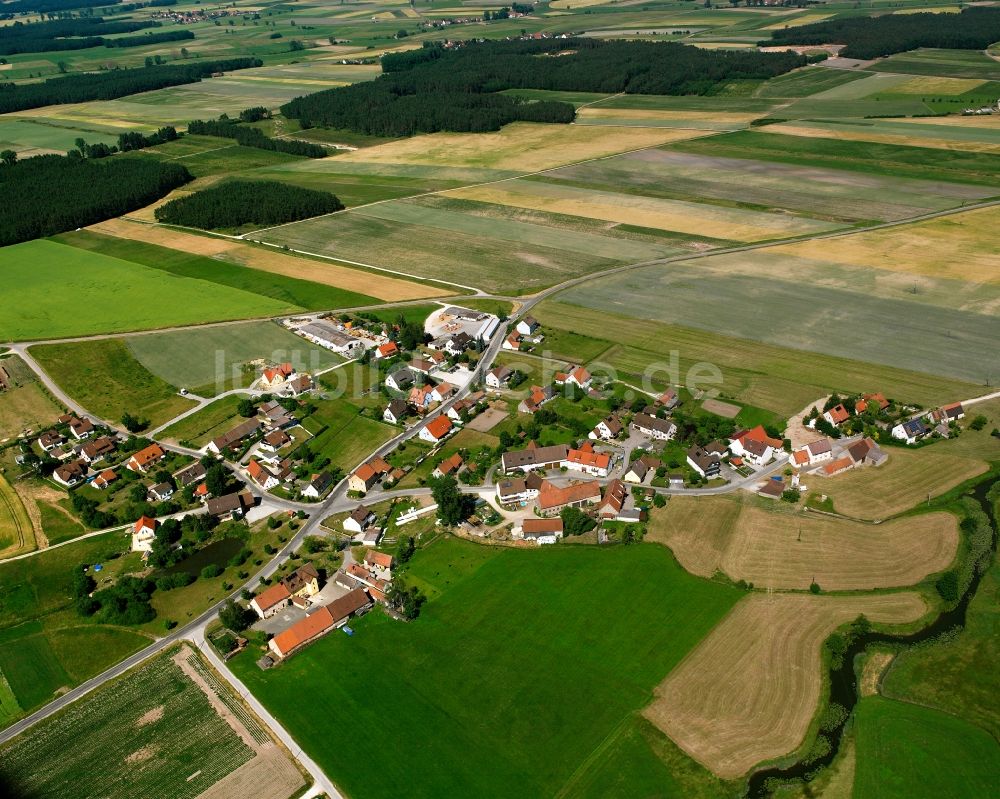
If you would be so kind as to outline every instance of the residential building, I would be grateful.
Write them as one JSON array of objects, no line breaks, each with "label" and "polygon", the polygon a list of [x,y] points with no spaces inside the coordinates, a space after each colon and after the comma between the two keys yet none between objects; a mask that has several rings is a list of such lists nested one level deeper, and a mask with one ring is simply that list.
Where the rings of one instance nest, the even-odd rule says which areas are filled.
[{"label": "residential building", "polygon": [[721,471],[721,459],[718,453],[708,451],[704,448],[695,445],[690,448],[686,454],[687,463],[700,475],[706,478],[710,478],[719,476]]},{"label": "residential building", "polygon": [[400,351],[396,341],[388,341],[378,346],[375,350],[375,358],[379,360],[396,356]]},{"label": "residential building", "polygon": [[892,437],[897,439],[906,441],[907,444],[913,444],[928,434],[931,431],[920,417],[916,417],[905,422],[901,422],[897,424],[892,428],[891,433]]},{"label": "residential building", "polygon": [[84,480],[88,473],[88,466],[83,460],[76,460],[61,465],[55,468],[52,476],[55,481],[67,487],[71,487],[75,486]]},{"label": "residential building", "polygon": [[655,440],[670,440],[675,436],[677,428],[675,424],[669,420],[663,419],[644,413],[638,413],[633,418],[631,426],[634,430]]},{"label": "residential building", "polygon": [[244,421],[226,433],[212,440],[207,446],[207,450],[220,455],[237,445],[241,444],[244,440],[257,433],[261,426],[261,422],[255,418]]},{"label": "residential building", "polygon": [[372,602],[363,589],[356,588],[328,605],[322,607],[273,637],[268,644],[272,652],[280,658],[287,657],[307,644],[332,630],[344,626],[351,617],[364,612],[372,606]]},{"label": "residential building", "polygon": [[145,474],[157,463],[165,459],[166,454],[159,444],[154,443],[133,454],[125,466],[131,471]]},{"label": "residential building", "polygon": [[343,530],[356,534],[362,533],[375,523],[377,517],[374,512],[363,505],[358,505],[343,522]]},{"label": "residential building", "polygon": [[111,469],[106,469],[99,474],[92,482],[93,487],[100,490],[106,489],[111,483],[119,479],[117,473]]},{"label": "residential building", "polygon": [[563,487],[558,487],[547,481],[544,481],[539,492],[538,501],[538,507],[541,514],[546,516],[557,514],[566,507],[582,507],[600,502],[601,498],[600,485],[594,481],[590,481],[573,484]]},{"label": "residential building", "polygon": [[877,406],[878,410],[884,410],[889,407],[889,402],[882,393],[867,393],[862,395],[862,398],[855,403],[855,413],[862,414],[872,405]]},{"label": "residential building", "polygon": [[274,430],[264,436],[260,444],[260,449],[274,453],[291,443],[293,439],[283,430]]},{"label": "residential building", "polygon": [[532,518],[524,519],[521,525],[521,531],[519,537],[524,540],[532,541],[539,545],[549,545],[557,543],[563,536],[563,520],[557,516],[552,518]]},{"label": "residential building", "polygon": [[770,437],[761,424],[751,429],[737,431],[729,440],[729,451],[735,456],[740,457],[751,464],[759,467],[767,464],[784,445],[782,440]]},{"label": "residential building", "polygon": [[501,456],[501,467],[503,472],[509,472],[519,469],[527,472],[536,469],[545,469],[555,466],[560,466],[567,458],[570,448],[564,444],[541,447],[536,446],[533,441],[529,447],[523,450],[508,451]]},{"label": "residential building", "polygon": [[609,454],[595,452],[589,442],[579,449],[570,449],[561,465],[569,470],[582,472],[596,477],[607,477],[611,466],[611,458]]},{"label": "residential building", "polygon": [[189,465],[174,473],[173,477],[176,483],[180,487],[185,487],[193,483],[203,480],[206,474],[206,468],[199,462]]},{"label": "residential building", "polygon": [[505,350],[515,351],[519,350],[522,340],[522,335],[516,331],[509,334],[502,344],[502,348]]},{"label": "residential building", "polygon": [[406,416],[408,411],[408,404],[401,399],[397,398],[391,400],[383,413],[383,420],[391,424],[398,424],[402,423]]},{"label": "residential building", "polygon": [[207,499],[207,512],[211,515],[218,517],[241,518],[255,503],[253,495],[249,491],[244,491]]},{"label": "residential building", "polygon": [[639,458],[631,462],[623,477],[624,482],[635,484],[639,484],[643,483],[650,471],[648,464],[643,459]]},{"label": "residential building", "polygon": [[249,463],[246,470],[248,476],[265,491],[267,491],[278,486],[280,482],[278,478],[268,470],[263,467],[257,460],[253,459]]},{"label": "residential building", "polygon": [[80,455],[82,459],[88,463],[92,463],[105,457],[115,451],[116,447],[115,442],[107,436],[103,436],[83,445],[80,450]]},{"label": "residential building", "polygon": [[147,553],[151,551],[159,524],[156,519],[143,515],[134,523],[132,533],[132,551],[146,552]]},{"label": "residential building", "polygon": [[531,336],[539,329],[540,325],[536,319],[529,315],[518,321],[515,331],[523,336]]},{"label": "residential building", "polygon": [[285,383],[281,390],[283,394],[293,397],[298,397],[313,390],[315,386],[312,378],[308,375],[300,374]]},{"label": "residential building", "polygon": [[619,418],[615,415],[611,415],[596,425],[593,431],[589,434],[589,438],[596,440],[603,440],[610,441],[617,438],[624,428]]},{"label": "residential building", "polygon": [[497,389],[501,389],[507,386],[513,374],[513,370],[506,366],[497,366],[486,374],[485,383],[489,388]]},{"label": "residential building", "polygon": [[87,439],[94,431],[94,426],[90,420],[85,418],[81,419],[76,417],[70,417],[69,424],[70,431],[73,437],[79,440]]},{"label": "residential building", "polygon": [[40,435],[37,441],[41,449],[45,452],[49,452],[56,448],[65,442],[65,438],[61,434],[54,430],[48,430]]},{"label": "residential building", "polygon": [[376,457],[361,466],[349,477],[348,486],[349,490],[364,494],[375,485],[380,482],[383,476],[389,474],[393,469],[382,457]]},{"label": "residential building", "polygon": [[393,556],[373,549],[369,549],[364,556],[363,563],[368,570],[379,578],[387,581],[392,579],[392,568],[394,564]]},{"label": "residential building", "polygon": [[623,481],[618,479],[614,479],[606,487],[603,499],[598,511],[599,516],[603,519],[617,519],[624,507],[626,503],[628,495],[628,490]]},{"label": "residential building", "polygon": [[464,461],[458,453],[454,453],[453,455],[439,463],[432,473],[434,477],[438,478],[450,475],[456,475],[460,472],[464,465]]},{"label": "residential building", "polygon": [[393,371],[388,374],[385,380],[385,385],[391,389],[398,392],[406,391],[416,383],[416,374],[409,369],[404,367]]},{"label": "residential building", "polygon": [[409,390],[408,403],[420,412],[429,407],[432,403],[434,391],[434,387],[430,385],[425,385],[421,386],[415,386]]},{"label": "residential building", "polygon": [[295,374],[295,370],[291,363],[286,362],[275,366],[264,368],[260,380],[261,387],[272,390],[283,384]]},{"label": "residential building", "polygon": [[446,382],[443,382],[432,389],[431,397],[432,401],[439,402],[444,402],[457,392],[457,387]]},{"label": "residential building", "polygon": [[538,496],[543,480],[536,472],[530,472],[525,478],[504,479],[498,482],[496,488],[498,502],[505,505],[527,503],[533,500]]},{"label": "residential building", "polygon": [[312,474],[310,480],[306,487],[302,489],[302,495],[312,499],[319,499],[333,484],[333,476],[329,473],[324,471],[318,474]]},{"label": "residential building", "polygon": [[271,617],[291,603],[291,593],[283,582],[279,582],[262,591],[250,601],[249,605],[262,620]]},{"label": "residential building", "polygon": [[421,428],[418,435],[420,439],[434,443],[438,443],[449,435],[453,430],[453,425],[451,420],[446,415],[442,414],[434,418]]},{"label": "residential building", "polygon": [[850,413],[842,403],[836,405],[825,411],[822,415],[825,420],[831,424],[837,426],[850,419]]},{"label": "residential building", "polygon": [[147,496],[152,501],[164,502],[170,499],[174,494],[174,488],[172,484],[168,482],[161,482],[149,488]]},{"label": "residential building", "polygon": [[555,398],[556,392],[552,386],[543,387],[537,386],[532,386],[527,397],[521,401],[518,407],[519,412],[533,414],[541,407]]},{"label": "residential building", "polygon": [[286,588],[292,597],[313,597],[320,591],[319,572],[311,562],[307,562],[281,580],[281,584]]}]

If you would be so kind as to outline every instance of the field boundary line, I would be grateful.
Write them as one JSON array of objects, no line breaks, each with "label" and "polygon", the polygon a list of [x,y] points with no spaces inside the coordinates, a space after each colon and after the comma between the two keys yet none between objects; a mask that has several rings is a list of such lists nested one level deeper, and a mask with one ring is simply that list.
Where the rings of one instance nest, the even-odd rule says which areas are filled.
[{"label": "field boundary line", "polygon": [[554,794],[554,799],[565,799],[571,790],[589,769],[596,759],[608,749],[625,727],[634,718],[634,713],[630,713],[623,718],[587,756],[572,773],[557,793]]}]

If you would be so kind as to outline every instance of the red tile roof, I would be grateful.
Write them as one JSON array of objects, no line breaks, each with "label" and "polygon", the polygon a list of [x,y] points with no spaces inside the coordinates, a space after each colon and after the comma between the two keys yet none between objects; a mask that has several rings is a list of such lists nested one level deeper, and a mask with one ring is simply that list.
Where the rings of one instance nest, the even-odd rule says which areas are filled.
[{"label": "red tile roof", "polygon": [[569,450],[566,460],[572,463],[590,468],[594,468],[606,470],[609,468],[611,459],[609,454],[603,453],[596,453],[591,446],[589,450],[581,449],[573,450]]},{"label": "red tile roof", "polygon": [[376,550],[369,549],[365,555],[364,560],[365,563],[388,569],[392,566],[393,559],[392,555],[380,552]]},{"label": "red tile roof", "polygon": [[264,612],[291,597],[291,593],[283,583],[279,582],[263,591],[255,597],[255,601],[259,608]]},{"label": "red tile roof", "polygon": [[134,532],[137,533],[145,527],[149,527],[155,531],[158,527],[158,523],[155,518],[153,518],[143,515],[134,523]]},{"label": "red tile roof", "polygon": [[442,439],[452,428],[452,422],[446,415],[439,415],[429,422],[426,427],[428,433],[436,439]]},{"label": "red tile roof", "polygon": [[130,460],[140,467],[144,467],[152,462],[163,458],[165,453],[159,445],[154,443],[135,453]]},{"label": "red tile roof", "polygon": [[563,532],[563,523],[562,519],[558,517],[552,518],[529,518],[524,520],[522,524],[522,530],[524,534],[536,534],[559,533]]}]

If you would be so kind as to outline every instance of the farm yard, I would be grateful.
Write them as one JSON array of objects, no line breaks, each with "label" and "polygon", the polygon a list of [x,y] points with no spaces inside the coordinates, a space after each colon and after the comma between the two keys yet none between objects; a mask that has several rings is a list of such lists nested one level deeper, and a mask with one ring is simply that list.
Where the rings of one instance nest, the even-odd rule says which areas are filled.
[{"label": "farm yard", "polygon": [[721,777],[732,780],[746,773],[755,763],[790,753],[800,746],[819,703],[821,686],[821,644],[835,629],[863,614],[874,623],[901,623],[917,621],[928,609],[920,595],[912,592],[859,596],[814,596],[807,594],[754,594],[744,598],[695,650],[656,689],[656,698],[643,714],[674,740],[686,753]]},{"label": "farm yard", "polygon": [[[437,594],[424,608],[419,624],[403,626],[376,612],[353,624],[355,636],[328,636],[273,672],[259,672],[250,652],[233,660],[233,670],[344,790],[371,796],[439,796],[460,786],[464,793],[555,795],[592,756],[604,769],[603,742],[610,737],[631,756],[659,759],[642,736],[625,735],[653,687],[741,596],[737,589],[692,577],[679,568],[662,547],[638,546],[600,552],[583,546],[534,552],[488,549],[451,538],[442,538],[417,554],[405,574],[417,584],[437,585]],[[350,728],[321,722],[336,709],[362,722],[370,719],[388,738],[411,735],[416,729],[435,729],[418,750],[386,749],[376,737],[355,735]],[[365,692],[359,693],[343,681],[327,679],[330,673],[348,673],[374,663]],[[368,781],[352,765],[378,753],[382,778]],[[365,697],[379,695],[395,709],[388,716]],[[594,617],[616,618],[594,636]],[[628,774],[623,791],[629,795],[634,781],[646,778]],[[470,748],[466,732],[474,724],[478,743]],[[308,709],[294,695],[302,691],[312,697]],[[424,665],[418,670],[409,667],[416,657]],[[509,679],[530,672],[532,679]],[[456,650],[456,635],[466,643]]]},{"label": "farm yard", "polygon": [[[932,513],[890,522],[878,526],[763,506],[764,499],[719,497],[703,502],[705,498],[673,497],[665,511],[653,516],[648,538],[667,545],[685,568],[707,578],[721,571],[733,579],[751,582],[757,587],[773,589],[807,589],[814,580],[825,590],[842,591],[911,586],[949,566],[957,550],[959,537],[956,519],[948,513]],[[868,474],[868,485],[875,478]]]},{"label": "farm yard", "polygon": [[167,796],[188,799],[201,795],[230,799],[246,788],[249,770],[255,795],[267,799],[286,799],[305,783],[286,753],[274,744],[260,724],[198,656],[185,646],[162,654],[67,708],[63,713],[3,746],[0,762],[0,784],[23,796],[67,795],[113,799],[138,795]]}]

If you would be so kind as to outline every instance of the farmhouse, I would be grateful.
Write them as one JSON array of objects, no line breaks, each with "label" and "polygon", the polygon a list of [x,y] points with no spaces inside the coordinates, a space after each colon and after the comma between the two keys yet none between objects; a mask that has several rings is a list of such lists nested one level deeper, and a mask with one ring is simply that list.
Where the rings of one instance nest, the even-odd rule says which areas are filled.
[{"label": "farmhouse", "polygon": [[36,442],[44,452],[49,452],[64,443],[66,439],[61,434],[54,430],[48,430],[40,435]]},{"label": "farmhouse", "polygon": [[221,454],[253,435],[261,428],[261,422],[256,419],[249,419],[223,435],[215,438],[207,446],[208,450],[217,454]]},{"label": "farmhouse", "polygon": [[520,536],[514,535],[525,540],[532,541],[539,545],[549,545],[554,544],[563,537],[563,520],[557,516],[553,518],[529,518],[522,521]]},{"label": "farmhouse", "polygon": [[662,419],[643,413],[639,413],[634,416],[631,426],[634,430],[653,439],[666,441],[672,439],[676,433],[676,425],[671,421]]},{"label": "farmhouse", "polygon": [[392,570],[394,560],[391,554],[383,553],[373,549],[369,549],[366,553],[363,560],[365,567],[372,573],[381,579],[386,580],[392,580]]},{"label": "farmhouse", "polygon": [[597,440],[599,439],[609,441],[617,438],[624,428],[619,418],[615,415],[611,415],[596,425],[594,429],[588,436],[592,439]]},{"label": "farmhouse", "polygon": [[892,437],[900,440],[904,440],[907,444],[913,444],[928,434],[930,430],[921,418],[917,417],[905,422],[901,422],[893,427],[891,433]]},{"label": "farmhouse", "polygon": [[458,453],[456,453],[439,463],[432,473],[434,477],[438,478],[453,474],[457,475],[465,464],[462,458]]},{"label": "farmhouse", "polygon": [[296,332],[316,344],[337,353],[351,357],[355,357],[364,347],[364,342],[348,333],[343,329],[325,320],[320,320],[299,328]]},{"label": "farmhouse", "polygon": [[601,500],[601,492],[599,483],[591,481],[574,484],[563,487],[557,487],[547,481],[544,481],[539,492],[538,501],[538,507],[541,514],[546,516],[557,514],[567,507],[580,507],[596,503]]},{"label": "farmhouse", "polygon": [[343,626],[353,616],[364,612],[372,606],[372,602],[362,589],[356,588],[344,596],[321,608],[272,638],[269,642],[270,649],[280,658],[287,657],[305,645],[332,630]]},{"label": "farmhouse", "polygon": [[377,577],[359,563],[353,562],[344,569],[338,571],[335,580],[336,584],[348,589],[362,588],[375,600],[385,602],[385,592],[388,587],[387,583]]},{"label": "farmhouse", "polygon": [[295,374],[295,370],[291,363],[286,362],[276,366],[264,368],[260,380],[261,387],[267,389],[273,389],[284,383]]},{"label": "farmhouse", "polygon": [[703,448],[696,445],[688,450],[686,454],[686,461],[700,476],[707,478],[716,477],[720,475],[721,469],[721,459],[718,454],[714,452],[710,452]]},{"label": "farmhouse", "polygon": [[156,531],[159,525],[156,519],[143,515],[134,523],[132,533],[132,551],[146,552],[150,552],[156,536]]},{"label": "farmhouse", "polygon": [[103,436],[86,444],[81,448],[80,453],[81,458],[88,463],[92,463],[105,457],[114,452],[116,448],[115,443],[110,437]]},{"label": "farmhouse", "polygon": [[793,463],[798,466],[802,466],[807,465],[811,466],[821,462],[827,461],[833,459],[833,452],[832,443],[827,437],[819,440],[811,442],[793,453],[792,458]]},{"label": "farmhouse", "polygon": [[56,467],[53,473],[53,479],[57,482],[67,487],[73,487],[82,481],[86,476],[88,472],[88,468],[85,462],[81,460],[76,460]]},{"label": "farmhouse", "polygon": [[579,471],[596,477],[607,477],[611,466],[611,456],[605,453],[596,453],[588,443],[579,449],[570,449],[561,465],[572,471]]},{"label": "farmhouse", "polygon": [[617,519],[624,507],[628,496],[628,491],[623,481],[617,479],[610,482],[607,486],[605,491],[603,500],[599,508],[598,513],[602,519]]},{"label": "farmhouse", "polygon": [[964,410],[961,403],[954,403],[932,410],[929,416],[930,420],[936,423],[947,425],[952,422],[956,422],[965,416]]},{"label": "farmhouse", "polygon": [[349,490],[364,494],[380,481],[383,476],[389,474],[393,469],[382,457],[376,457],[361,466],[349,477],[348,486]]},{"label": "farmhouse", "polygon": [[498,366],[493,369],[486,375],[485,382],[488,387],[495,389],[500,389],[506,387],[510,380],[513,374],[513,370],[506,366]]},{"label": "farmhouse", "polygon": [[375,523],[377,517],[375,513],[363,505],[359,505],[350,513],[343,523],[343,529],[356,535],[362,533]]},{"label": "farmhouse", "polygon": [[330,487],[333,483],[333,477],[329,472],[324,472],[312,475],[308,484],[301,492],[303,496],[313,499],[319,499]]},{"label": "farmhouse", "polygon": [[442,414],[437,416],[425,425],[419,432],[419,438],[432,443],[437,443],[447,437],[453,430],[453,425],[451,421],[447,416]]},{"label": "farmhouse", "polygon": [[291,603],[291,593],[282,581],[261,592],[251,600],[250,606],[262,620],[268,618]]},{"label": "farmhouse", "polygon": [[831,424],[836,426],[841,424],[850,418],[850,414],[842,403],[834,406],[823,413],[823,418]]},{"label": "farmhouse", "polygon": [[393,341],[388,341],[376,347],[375,354],[375,358],[379,360],[392,357],[399,354],[400,351],[398,345]]},{"label": "farmhouse", "polygon": [[173,477],[179,487],[185,487],[198,481],[203,480],[206,474],[206,469],[199,461],[174,473]]},{"label": "farmhouse", "polygon": [[312,562],[307,562],[281,580],[281,584],[286,588],[292,597],[312,597],[320,591],[319,574]]},{"label": "farmhouse", "polygon": [[391,424],[400,424],[405,418],[408,411],[408,407],[407,403],[400,399],[394,398],[388,405],[383,413],[383,420]]},{"label": "farmhouse", "polygon": [[556,395],[555,389],[551,386],[544,387],[536,386],[532,386],[527,397],[521,401],[518,407],[519,412],[533,414],[546,403],[554,399]]},{"label": "farmhouse", "polygon": [[220,517],[241,518],[254,504],[254,497],[247,491],[227,494],[217,498],[212,498],[207,501],[207,511],[211,516]]},{"label": "farmhouse", "polygon": [[496,489],[498,502],[505,505],[510,504],[527,503],[537,497],[544,481],[542,477],[535,472],[531,472],[524,478],[504,479],[497,483]]},{"label": "farmhouse", "polygon": [[515,327],[516,332],[524,336],[534,335],[535,331],[539,329],[540,325],[538,321],[533,317],[529,315],[520,320]]},{"label": "farmhouse", "polygon": [[544,469],[561,464],[568,457],[569,447],[565,444],[542,447],[536,447],[533,442],[527,449],[507,452],[502,455],[501,462],[502,471],[508,472],[520,469],[526,471],[537,469]]}]

